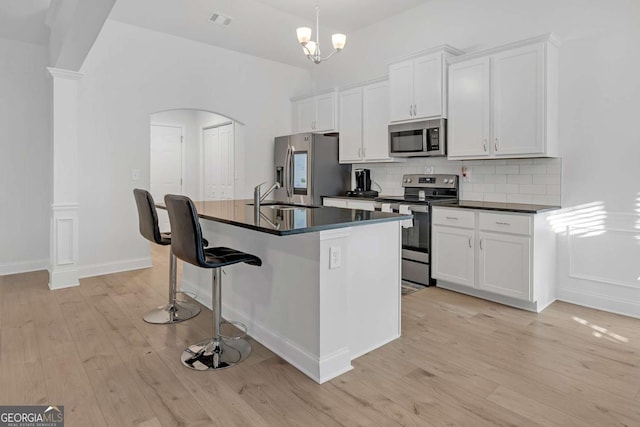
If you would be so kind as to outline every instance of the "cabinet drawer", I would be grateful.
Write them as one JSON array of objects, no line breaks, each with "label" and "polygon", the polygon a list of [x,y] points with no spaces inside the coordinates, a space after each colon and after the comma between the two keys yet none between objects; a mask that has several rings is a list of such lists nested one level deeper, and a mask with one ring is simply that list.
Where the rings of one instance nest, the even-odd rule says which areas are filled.
[{"label": "cabinet drawer", "polygon": [[479,228],[482,230],[515,234],[526,235],[532,235],[532,219],[530,215],[501,214],[495,213],[487,213],[481,212],[479,215]]},{"label": "cabinet drawer", "polygon": [[456,209],[434,208],[432,212],[432,223],[434,224],[458,227],[467,228],[475,228],[475,215],[474,211],[460,209]]}]

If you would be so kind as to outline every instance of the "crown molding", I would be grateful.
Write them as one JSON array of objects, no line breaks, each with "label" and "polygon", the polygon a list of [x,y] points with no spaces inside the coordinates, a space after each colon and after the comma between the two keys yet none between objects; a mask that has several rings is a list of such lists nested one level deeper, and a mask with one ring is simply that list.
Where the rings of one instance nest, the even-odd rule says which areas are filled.
[{"label": "crown molding", "polygon": [[559,47],[560,43],[559,39],[552,33],[549,33],[510,43],[496,47],[480,51],[470,53],[459,56],[449,58],[447,61],[448,65],[467,60],[486,56],[512,49],[538,43],[549,43],[556,47]]},{"label": "crown molding", "polygon": [[69,70],[52,67],[46,67],[51,76],[55,78],[62,78],[70,80],[80,80],[84,75],[84,74],[77,72]]},{"label": "crown molding", "polygon": [[416,58],[423,56],[440,52],[449,54],[453,56],[463,55],[465,52],[449,45],[444,44],[409,54],[404,56],[398,57],[388,62],[388,64],[392,64]]}]

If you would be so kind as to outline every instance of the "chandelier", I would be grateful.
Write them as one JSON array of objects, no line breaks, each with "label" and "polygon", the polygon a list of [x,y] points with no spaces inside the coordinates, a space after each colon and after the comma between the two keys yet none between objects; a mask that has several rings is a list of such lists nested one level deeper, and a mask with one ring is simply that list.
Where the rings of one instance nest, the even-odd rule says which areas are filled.
[{"label": "chandelier", "polygon": [[316,41],[311,40],[312,33],[312,29],[308,27],[299,27],[296,31],[298,40],[303,47],[303,51],[308,59],[312,61],[316,64],[320,64],[321,62],[326,60],[343,49],[346,43],[346,35],[344,34],[336,33],[332,35],[332,42],[334,50],[326,58],[321,58],[319,30],[319,6],[317,1],[316,3]]}]

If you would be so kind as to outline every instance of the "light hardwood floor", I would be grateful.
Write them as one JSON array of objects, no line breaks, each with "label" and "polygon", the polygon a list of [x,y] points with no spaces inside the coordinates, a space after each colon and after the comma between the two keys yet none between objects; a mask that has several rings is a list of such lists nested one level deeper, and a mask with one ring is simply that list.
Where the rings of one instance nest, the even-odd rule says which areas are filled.
[{"label": "light hardwood floor", "polygon": [[209,336],[212,314],[206,309],[195,319],[173,326],[147,325],[141,318],[147,310],[164,302],[167,289],[167,248],[152,248],[155,268],[83,279],[79,287],[49,292],[46,271],[0,277],[0,404],[64,404],[66,426],[334,426],[388,426],[405,425],[428,426],[542,425],[573,426],[640,426],[640,320],[558,302],[538,315],[431,287],[402,298],[403,337],[354,361],[352,371],[320,386],[255,341],[253,354],[244,364],[217,373],[188,371],[178,358],[185,345]]}]

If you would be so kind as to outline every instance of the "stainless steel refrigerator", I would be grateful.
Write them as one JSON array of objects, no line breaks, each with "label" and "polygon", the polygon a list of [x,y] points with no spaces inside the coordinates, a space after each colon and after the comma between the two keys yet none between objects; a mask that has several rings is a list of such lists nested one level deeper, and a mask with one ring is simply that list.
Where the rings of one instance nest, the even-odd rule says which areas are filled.
[{"label": "stainless steel refrigerator", "polygon": [[275,179],[282,187],[274,191],[274,200],[318,206],[322,204],[321,196],[333,196],[343,194],[350,188],[350,165],[340,165],[338,159],[338,137],[309,133],[275,137]]}]

